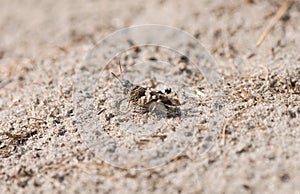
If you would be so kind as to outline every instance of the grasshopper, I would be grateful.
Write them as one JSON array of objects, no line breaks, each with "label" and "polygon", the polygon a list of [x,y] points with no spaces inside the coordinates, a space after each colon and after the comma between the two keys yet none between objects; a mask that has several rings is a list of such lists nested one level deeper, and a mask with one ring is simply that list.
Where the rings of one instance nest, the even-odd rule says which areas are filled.
[{"label": "grasshopper", "polygon": [[[181,105],[178,99],[178,95],[169,88],[163,91],[157,91],[152,88],[139,86],[132,83],[128,80],[121,80],[115,73],[111,72],[114,77],[120,82],[123,88],[123,92],[129,99],[128,108],[131,104],[133,106],[136,112],[145,113],[151,112],[156,114],[156,115],[170,118],[171,117],[177,117],[181,115],[180,106]],[[121,66],[119,63],[121,72],[122,72]]]}]

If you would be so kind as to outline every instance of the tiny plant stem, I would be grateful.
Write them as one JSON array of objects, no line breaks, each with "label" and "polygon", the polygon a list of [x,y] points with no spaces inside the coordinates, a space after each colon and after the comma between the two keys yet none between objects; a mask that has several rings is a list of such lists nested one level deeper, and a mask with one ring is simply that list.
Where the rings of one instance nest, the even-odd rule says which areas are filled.
[{"label": "tiny plant stem", "polygon": [[232,121],[236,118],[236,116],[240,114],[254,106],[259,103],[261,99],[257,101],[255,101],[251,104],[241,109],[233,114],[225,123],[222,129],[222,136],[221,145],[225,145],[226,141],[226,129],[227,127],[230,123]]},{"label": "tiny plant stem", "polygon": [[266,28],[265,28],[257,42],[256,45],[257,48],[260,47],[260,46],[265,39],[268,34],[275,25],[286,12],[290,6],[292,4],[293,0],[286,0],[281,6]]}]

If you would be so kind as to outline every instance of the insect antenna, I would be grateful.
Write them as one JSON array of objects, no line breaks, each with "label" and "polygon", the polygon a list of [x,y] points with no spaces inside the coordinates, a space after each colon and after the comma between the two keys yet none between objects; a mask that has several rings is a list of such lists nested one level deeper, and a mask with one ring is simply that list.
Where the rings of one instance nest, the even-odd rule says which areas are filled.
[{"label": "insect antenna", "polygon": [[111,73],[123,86],[123,82],[119,79],[119,77],[112,72]]},{"label": "insect antenna", "polygon": [[[114,77],[123,85],[124,85],[124,82],[120,80],[120,79],[117,75],[112,72],[111,72]],[[120,71],[121,75],[123,73],[122,66],[120,62],[120,60],[117,61],[119,62],[117,62],[119,66]]]},{"label": "insect antenna", "polygon": [[121,75],[123,73],[122,66],[120,62],[120,61],[119,59],[118,63]]}]

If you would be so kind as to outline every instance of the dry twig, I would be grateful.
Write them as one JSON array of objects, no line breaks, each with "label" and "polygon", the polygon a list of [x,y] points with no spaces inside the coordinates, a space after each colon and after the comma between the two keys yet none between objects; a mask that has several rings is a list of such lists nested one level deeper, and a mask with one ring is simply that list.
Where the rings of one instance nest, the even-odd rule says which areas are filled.
[{"label": "dry twig", "polygon": [[256,44],[257,49],[262,43],[266,37],[267,35],[275,25],[286,12],[290,6],[292,4],[293,0],[286,0],[281,6],[280,8],[272,19],[271,21],[266,28],[265,28]]},{"label": "dry twig", "polygon": [[239,110],[232,115],[225,123],[222,129],[222,139],[221,144],[224,145],[225,145],[226,141],[226,129],[227,127],[234,118],[235,120],[235,118],[237,115],[242,113],[248,109],[256,105],[260,102],[261,99],[257,101],[255,101],[251,104]]}]

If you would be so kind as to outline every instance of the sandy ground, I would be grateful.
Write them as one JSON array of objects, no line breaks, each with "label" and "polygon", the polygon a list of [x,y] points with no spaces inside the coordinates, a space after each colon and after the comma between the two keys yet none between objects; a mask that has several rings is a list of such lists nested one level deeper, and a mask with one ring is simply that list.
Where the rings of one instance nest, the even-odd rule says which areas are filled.
[{"label": "sandy ground", "polygon": [[[300,95],[300,3],[296,0],[282,19],[278,21],[259,49],[255,44],[263,30],[281,5],[282,1],[228,1],[189,0],[177,2],[166,0],[144,1],[91,1],[82,0],[70,1],[34,1],[1,0],[0,5],[0,116],[0,189],[1,193],[198,193],[300,193]],[[77,126],[73,100],[73,92],[77,69],[95,43],[116,30],[127,26],[150,23],[167,25],[182,29],[195,36],[214,57],[225,83],[224,90],[227,105],[225,110],[226,144],[222,145],[222,130],[219,131],[211,149],[202,155],[197,154],[203,135],[208,128],[205,116],[192,142],[186,150],[163,166],[144,170],[118,168],[102,161],[87,149],[87,142],[83,141]],[[126,137],[122,137],[122,142],[126,141]]]}]

